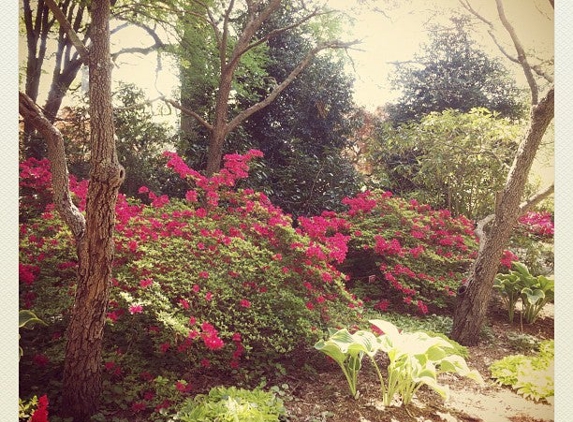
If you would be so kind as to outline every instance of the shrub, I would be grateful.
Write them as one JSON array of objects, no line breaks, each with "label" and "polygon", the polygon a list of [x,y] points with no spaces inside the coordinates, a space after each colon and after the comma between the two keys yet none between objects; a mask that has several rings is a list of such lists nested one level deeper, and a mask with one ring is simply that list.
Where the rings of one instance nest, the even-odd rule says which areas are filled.
[{"label": "shrub", "polygon": [[[185,200],[172,200],[165,196],[158,196],[144,187],[139,191],[150,204],[120,195],[116,210],[116,251],[113,283],[107,315],[109,325],[107,329],[106,374],[114,384],[138,380],[139,373],[151,368],[161,368],[165,373],[152,373],[152,379],[170,371],[219,369],[234,370],[246,364],[255,372],[271,368],[275,361],[303,350],[314,343],[328,324],[339,324],[358,317],[359,305],[344,288],[344,275],[332,265],[344,258],[334,244],[324,243],[293,230],[291,219],[272,205],[264,195],[248,190],[233,190],[236,179],[247,176],[247,161],[258,154],[253,151],[245,156],[226,156],[226,168],[218,175],[208,180],[186,166],[177,156],[167,154],[168,165],[191,183]],[[20,294],[24,307],[32,308],[51,326],[37,346],[42,347],[55,367],[63,360],[61,333],[65,330],[74,293],[76,262],[72,237],[50,205],[40,218],[30,220],[21,226],[20,257]],[[73,183],[72,188],[79,206],[83,209],[87,183]],[[129,395],[124,389],[122,398],[135,400],[145,393],[146,384],[142,383],[138,391],[131,385]]]},{"label": "shrub", "polygon": [[325,243],[338,244],[347,239],[347,259],[337,267],[352,278],[348,285],[354,293],[375,309],[386,311],[391,304],[399,308],[404,303],[412,310],[416,310],[425,315],[430,310],[435,311],[453,305],[451,298],[463,280],[471,262],[478,252],[472,223],[464,217],[453,218],[447,210],[432,210],[428,205],[420,205],[414,200],[409,202],[392,196],[390,192],[367,192],[343,200],[350,210],[342,213],[325,212],[319,217],[299,219],[301,232]]}]

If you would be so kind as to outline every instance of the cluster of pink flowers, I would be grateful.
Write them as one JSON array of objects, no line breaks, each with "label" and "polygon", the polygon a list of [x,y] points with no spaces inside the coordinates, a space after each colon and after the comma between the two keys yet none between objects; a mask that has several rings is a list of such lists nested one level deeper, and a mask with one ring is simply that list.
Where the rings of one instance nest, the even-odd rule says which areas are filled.
[{"label": "cluster of pink flowers", "polygon": [[548,212],[529,212],[519,218],[519,224],[528,232],[538,236],[545,237],[550,237],[554,235],[554,224],[552,214]]}]

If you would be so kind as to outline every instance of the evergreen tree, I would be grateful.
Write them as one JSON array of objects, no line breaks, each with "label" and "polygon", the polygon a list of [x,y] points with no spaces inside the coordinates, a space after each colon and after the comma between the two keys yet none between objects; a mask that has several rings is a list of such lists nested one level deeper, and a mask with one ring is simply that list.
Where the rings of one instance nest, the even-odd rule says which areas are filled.
[{"label": "evergreen tree", "polygon": [[490,57],[476,45],[465,28],[467,22],[467,18],[451,18],[455,28],[451,30],[435,30],[432,34],[430,44],[425,47],[423,53],[415,56],[413,61],[398,64],[392,82],[394,88],[402,91],[402,95],[395,104],[389,105],[387,110],[390,120],[396,124],[412,120],[418,121],[424,116],[434,111],[440,112],[451,108],[465,113],[474,108],[486,108],[491,111],[498,112],[501,116],[516,119],[523,116],[524,108],[520,101],[520,91],[513,80],[508,76],[509,72],[499,60]]}]

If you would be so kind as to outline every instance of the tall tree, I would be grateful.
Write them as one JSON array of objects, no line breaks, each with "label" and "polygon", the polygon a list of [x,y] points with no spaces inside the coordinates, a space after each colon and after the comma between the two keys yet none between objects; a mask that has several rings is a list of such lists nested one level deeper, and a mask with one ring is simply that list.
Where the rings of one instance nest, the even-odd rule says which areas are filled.
[{"label": "tall tree", "polygon": [[309,10],[303,5],[302,9],[307,12],[292,24],[263,34],[258,33],[264,24],[281,6],[281,0],[259,1],[245,0],[244,5],[232,0],[221,12],[221,17],[215,16],[217,12],[201,1],[192,1],[192,3],[203,8],[204,13],[197,13],[197,17],[204,17],[211,28],[218,52],[218,80],[212,117],[202,115],[197,112],[183,107],[172,100],[166,101],[197,120],[209,132],[209,142],[206,172],[211,175],[219,170],[226,137],[252,115],[272,103],[278,96],[310,63],[319,52],[326,49],[347,48],[354,43],[344,43],[338,40],[329,40],[315,43],[298,62],[292,65],[285,79],[269,86],[269,92],[259,101],[244,110],[231,114],[230,106],[232,94],[236,86],[236,72],[241,62],[248,53],[262,46],[270,40],[280,34],[298,27],[312,19],[327,13],[319,8]]},{"label": "tall tree", "polygon": [[53,178],[54,200],[56,208],[70,228],[76,240],[78,263],[78,277],[75,300],[70,323],[66,333],[67,341],[66,345],[63,381],[63,408],[76,422],[87,421],[97,408],[102,389],[101,374],[101,357],[105,315],[108,299],[114,246],[113,239],[115,208],[118,192],[125,176],[125,171],[118,161],[115,144],[111,96],[111,69],[109,20],[110,16],[110,0],[92,0],[91,5],[91,45],[89,52],[80,42],[65,17],[54,2],[47,3],[68,33],[83,60],[89,63],[91,125],[90,129],[91,161],[90,180],[86,204],[85,218],[73,204],[68,187],[68,172],[63,137],[50,121],[25,93],[20,93],[20,114],[40,132],[46,140]]},{"label": "tall tree", "polygon": [[[508,55],[521,66],[529,85],[531,96],[531,106],[529,116],[529,123],[512,164],[503,189],[497,192],[495,212],[478,222],[476,232],[480,240],[478,255],[470,270],[467,283],[459,289],[451,337],[463,345],[475,345],[479,340],[479,336],[485,317],[492,292],[494,280],[504,248],[519,217],[531,207],[553,192],[553,185],[523,202],[522,198],[532,164],[543,137],[554,116],[554,89],[553,84],[541,95],[540,90],[543,85],[535,78],[535,73],[540,74],[530,63],[530,55],[526,53],[515,29],[507,17],[502,0],[495,0],[499,20],[509,35],[515,50],[515,56]],[[494,24],[473,8],[469,0],[460,0],[461,4],[470,12],[487,25],[493,35]],[[544,82],[553,83],[553,78],[543,71]]]},{"label": "tall tree", "polygon": [[398,63],[393,79],[393,87],[402,91],[402,95],[395,104],[387,106],[388,118],[397,124],[412,120],[418,121],[431,112],[440,112],[451,108],[465,113],[474,108],[483,107],[498,113],[502,116],[514,119],[522,116],[523,108],[520,104],[520,93],[514,81],[509,78],[507,70],[501,61],[491,58],[474,43],[466,29],[468,18],[452,18],[453,29],[436,29],[431,32],[431,43],[424,48],[424,53],[415,56],[413,61]]}]

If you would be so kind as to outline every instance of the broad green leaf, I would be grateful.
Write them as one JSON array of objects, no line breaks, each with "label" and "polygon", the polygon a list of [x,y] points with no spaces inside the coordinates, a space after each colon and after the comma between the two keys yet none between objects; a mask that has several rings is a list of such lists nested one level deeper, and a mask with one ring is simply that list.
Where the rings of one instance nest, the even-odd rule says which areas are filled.
[{"label": "broad green leaf", "polygon": [[19,328],[20,328],[36,323],[41,324],[46,326],[47,324],[36,316],[32,311],[26,310],[20,310],[19,313]]},{"label": "broad green leaf", "polygon": [[545,298],[545,295],[543,291],[538,289],[534,290],[533,290],[529,288],[525,288],[521,291],[524,296],[529,304],[533,305],[539,302]]}]

